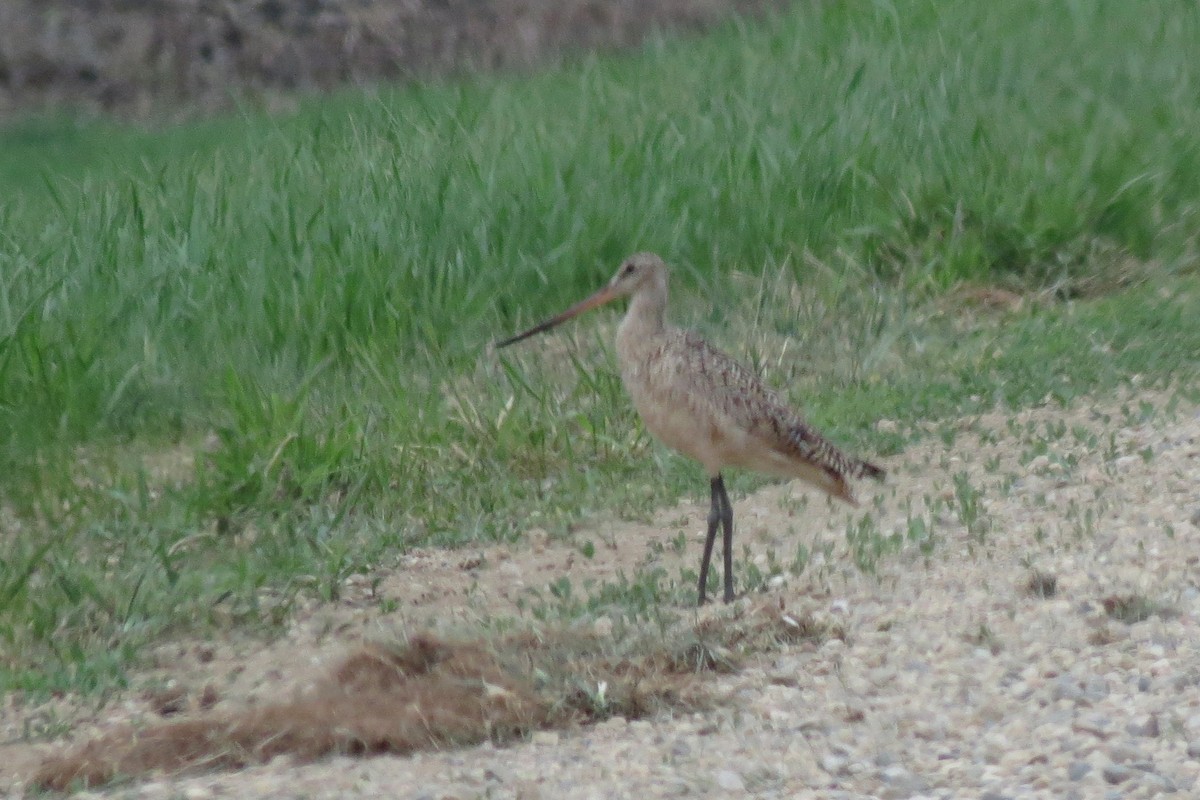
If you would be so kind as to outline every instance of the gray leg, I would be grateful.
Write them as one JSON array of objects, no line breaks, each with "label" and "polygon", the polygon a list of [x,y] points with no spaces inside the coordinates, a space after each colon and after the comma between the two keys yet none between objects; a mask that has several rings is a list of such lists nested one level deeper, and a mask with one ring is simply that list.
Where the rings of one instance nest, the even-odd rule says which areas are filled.
[{"label": "gray leg", "polygon": [[724,493],[723,478],[718,474],[711,482],[711,505],[708,520],[708,528],[702,558],[699,577],[699,596],[698,605],[703,605],[706,601],[706,587],[711,558],[718,527],[724,517],[724,506],[721,498]]},{"label": "gray leg", "polygon": [[724,568],[724,603],[730,603],[734,599],[733,576],[733,517],[732,508],[722,479],[718,479],[721,505],[721,521],[724,529],[723,544]]}]

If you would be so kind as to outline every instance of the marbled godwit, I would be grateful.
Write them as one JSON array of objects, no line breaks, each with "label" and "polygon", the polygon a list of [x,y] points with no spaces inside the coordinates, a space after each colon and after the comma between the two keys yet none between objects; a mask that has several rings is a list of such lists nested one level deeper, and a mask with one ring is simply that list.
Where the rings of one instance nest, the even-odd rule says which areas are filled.
[{"label": "marbled godwit", "polygon": [[711,506],[699,577],[699,604],[705,603],[707,578],[718,525],[723,528],[724,602],[733,600],[732,509],[720,471],[727,466],[742,467],[782,477],[801,478],[848,503],[856,504],[846,478],[883,478],[885,470],[866,461],[847,456],[811,427],[750,371],[694,334],[665,324],[669,270],[661,258],[648,252],[629,256],[608,285],[562,313],[518,335],[497,343],[501,348],[551,328],[587,310],[621,297],[632,298],[615,340],[622,380],[648,430],[666,445],[700,462],[710,475]]}]

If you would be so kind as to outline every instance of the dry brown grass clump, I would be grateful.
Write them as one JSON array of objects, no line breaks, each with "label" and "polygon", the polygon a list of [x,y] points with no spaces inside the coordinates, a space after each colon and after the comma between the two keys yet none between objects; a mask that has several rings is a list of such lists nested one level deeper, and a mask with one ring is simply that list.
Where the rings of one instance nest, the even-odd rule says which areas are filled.
[{"label": "dry brown grass clump", "polygon": [[531,688],[506,673],[493,654],[479,644],[455,644],[421,636],[401,650],[369,645],[349,655],[309,693],[290,701],[140,728],[123,728],[45,761],[32,781],[37,785],[62,791],[78,783],[94,786],[121,776],[135,776],[158,770],[236,769],[286,754],[305,762],[332,753],[358,754],[407,753],[420,748],[478,742],[489,735],[501,738],[544,723],[546,710]]},{"label": "dry brown grass clump", "polygon": [[832,631],[807,615],[790,615],[778,606],[764,606],[738,619],[713,619],[667,636],[659,634],[624,643],[625,653],[613,652],[614,641],[576,631],[526,632],[498,639],[454,642],[422,634],[400,648],[369,644],[350,654],[308,691],[291,700],[224,713],[206,713],[190,719],[119,729],[48,758],[31,779],[34,786],[64,791],[77,785],[96,786],[121,777],[215,769],[238,769],[286,754],[301,763],[332,754],[362,755],[407,753],[420,749],[474,744],[488,739],[503,743],[538,728],[570,726],[616,715],[638,718],[668,707],[702,707],[714,700],[702,677],[707,673],[735,671],[741,654],[769,649],[781,642],[822,638]]}]

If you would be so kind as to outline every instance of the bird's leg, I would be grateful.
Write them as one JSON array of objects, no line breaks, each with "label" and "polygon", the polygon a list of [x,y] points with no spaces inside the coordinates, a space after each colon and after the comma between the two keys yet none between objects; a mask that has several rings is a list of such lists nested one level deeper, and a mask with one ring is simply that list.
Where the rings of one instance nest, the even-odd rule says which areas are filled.
[{"label": "bird's leg", "polygon": [[699,578],[699,596],[698,605],[703,605],[706,601],[706,589],[708,574],[718,526],[722,521],[724,509],[721,497],[724,493],[723,478],[719,474],[711,480],[711,505],[708,517],[708,528],[701,562]]},{"label": "bird's leg", "polygon": [[723,544],[724,572],[724,603],[730,603],[734,599],[733,576],[733,511],[722,478],[718,475],[717,484],[720,493],[721,509],[721,521],[724,529]]}]

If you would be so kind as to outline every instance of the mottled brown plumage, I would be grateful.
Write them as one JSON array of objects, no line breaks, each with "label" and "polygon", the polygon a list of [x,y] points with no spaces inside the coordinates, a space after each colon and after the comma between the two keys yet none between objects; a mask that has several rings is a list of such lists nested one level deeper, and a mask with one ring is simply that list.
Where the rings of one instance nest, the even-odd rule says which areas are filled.
[{"label": "mottled brown plumage", "polygon": [[732,513],[720,470],[731,465],[779,476],[801,478],[845,502],[855,503],[847,481],[851,478],[883,478],[884,469],[843,453],[809,425],[751,372],[695,334],[666,324],[669,270],[657,255],[642,252],[628,258],[608,285],[588,299],[524,333],[499,343],[503,347],[556,325],[591,308],[620,297],[631,296],[630,307],[618,330],[616,345],[623,382],[648,430],[670,447],[700,462],[710,475],[712,503],[700,577],[700,603],[705,601],[707,575],[718,523],[724,528],[725,602],[732,600]]}]

